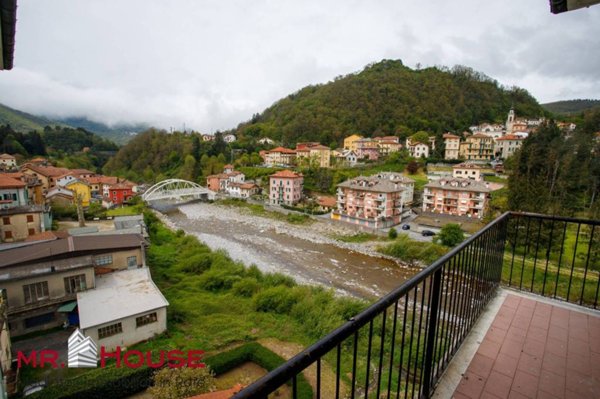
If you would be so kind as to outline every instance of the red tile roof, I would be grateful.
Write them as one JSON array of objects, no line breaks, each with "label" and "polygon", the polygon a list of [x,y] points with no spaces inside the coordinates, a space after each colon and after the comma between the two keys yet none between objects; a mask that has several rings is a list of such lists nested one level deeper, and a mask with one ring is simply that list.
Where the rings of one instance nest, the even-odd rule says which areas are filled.
[{"label": "red tile roof", "polygon": [[27,185],[25,183],[12,177],[6,176],[4,174],[0,174],[0,188],[23,188]]},{"label": "red tile roof", "polygon": [[282,147],[277,147],[273,149],[268,151],[270,153],[277,152],[290,154],[294,154],[297,152],[294,150],[289,149]]},{"label": "red tile roof", "polygon": [[283,170],[277,172],[272,175],[269,176],[272,178],[301,178],[304,176],[300,173],[298,173],[288,170]]},{"label": "red tile roof", "polygon": [[336,197],[326,196],[322,196],[317,199],[317,203],[321,206],[323,207],[327,207],[331,208],[336,206],[337,205],[337,201]]},{"label": "red tile roof", "polygon": [[445,133],[443,136],[444,139],[448,138],[453,139],[459,139],[460,137],[456,135],[449,133]]},{"label": "red tile roof", "polygon": [[523,140],[524,138],[520,136],[512,134],[507,134],[505,135],[500,137],[496,139],[497,141],[500,140]]},{"label": "red tile roof", "polygon": [[48,177],[58,177],[70,173],[70,170],[66,168],[62,168],[51,166],[41,166],[37,165],[27,164],[25,167],[41,175]]}]

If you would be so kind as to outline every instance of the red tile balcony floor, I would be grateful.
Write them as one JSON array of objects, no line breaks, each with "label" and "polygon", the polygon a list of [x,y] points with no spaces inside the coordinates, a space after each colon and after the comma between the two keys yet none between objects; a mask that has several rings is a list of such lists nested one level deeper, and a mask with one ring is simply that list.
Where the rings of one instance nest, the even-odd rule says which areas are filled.
[{"label": "red tile balcony floor", "polygon": [[458,399],[496,398],[546,398],[550,399],[569,398],[600,398],[600,317],[592,312],[567,307],[509,293],[505,299],[452,396]]}]

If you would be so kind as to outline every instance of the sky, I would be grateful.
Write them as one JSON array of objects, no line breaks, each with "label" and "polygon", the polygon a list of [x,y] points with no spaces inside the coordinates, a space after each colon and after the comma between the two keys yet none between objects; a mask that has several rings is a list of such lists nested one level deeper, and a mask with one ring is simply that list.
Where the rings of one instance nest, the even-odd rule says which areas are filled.
[{"label": "sky", "polygon": [[320,0],[245,0],[171,0],[19,0],[14,70],[0,72],[0,103],[30,113],[52,117],[82,117],[112,125],[122,123],[145,123],[165,129],[193,129],[205,133],[232,128],[263,110],[279,99],[310,84],[325,83],[338,76],[361,71],[367,64],[385,59],[400,59],[409,67],[466,65],[495,79],[504,85],[524,87],[542,103],[573,98],[600,98],[600,5],[557,15],[550,14],[548,0],[514,0],[492,1],[470,0]]}]

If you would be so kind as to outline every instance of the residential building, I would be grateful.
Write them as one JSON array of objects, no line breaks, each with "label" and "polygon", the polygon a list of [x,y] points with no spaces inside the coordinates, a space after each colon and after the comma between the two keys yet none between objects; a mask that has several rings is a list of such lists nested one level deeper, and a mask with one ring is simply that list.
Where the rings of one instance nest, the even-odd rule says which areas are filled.
[{"label": "residential building", "polygon": [[425,185],[423,197],[423,212],[429,212],[482,219],[487,208],[489,194],[491,190],[488,183],[473,180],[465,178],[456,178],[448,179],[444,178],[437,181],[431,182]]},{"label": "residential building", "polygon": [[337,209],[332,212],[331,216],[332,220],[339,220],[372,228],[384,228],[400,223],[403,210],[403,198],[402,194],[405,189],[401,184],[390,177],[398,174],[391,174],[387,176],[372,176],[366,177],[360,176],[337,185]]},{"label": "residential building", "polygon": [[75,200],[73,191],[60,187],[56,187],[49,190],[45,196],[47,203],[53,205],[68,206],[73,204]]},{"label": "residential building", "polygon": [[223,136],[223,140],[227,143],[231,143],[236,141],[236,136],[233,134],[227,134]]},{"label": "residential building", "polygon": [[357,140],[353,143],[355,147],[355,152],[360,159],[378,160],[379,156],[379,148],[378,143],[376,140],[368,138],[364,138]]},{"label": "residential building", "polygon": [[427,144],[419,142],[414,142],[409,138],[407,138],[406,143],[406,147],[409,152],[410,156],[417,158],[429,158],[429,147]]},{"label": "residential building", "polygon": [[493,159],[494,146],[494,142],[493,138],[481,133],[476,133],[466,138],[465,142],[460,143],[459,151],[460,157],[466,160],[477,160],[488,161]]},{"label": "residential building", "polygon": [[[237,183],[241,184],[245,182],[245,175],[241,172],[233,170],[233,165],[225,165],[223,173],[212,175],[207,176],[207,186],[211,191],[218,192],[229,192],[229,188],[230,184]],[[239,192],[239,187],[235,190]]]},{"label": "residential building", "polygon": [[16,162],[16,158],[12,155],[5,153],[1,154],[0,155],[0,169],[9,170],[16,168],[17,164]]},{"label": "residential building", "polygon": [[350,136],[349,136],[344,139],[344,149],[347,150],[351,150],[355,152],[357,151],[356,141],[357,141],[363,138],[363,136],[355,134],[354,134]]},{"label": "residential building", "polygon": [[520,148],[523,143],[524,137],[512,134],[508,134],[497,139],[496,140],[494,153],[497,158],[506,159],[514,154],[517,149]]},{"label": "residential building", "polygon": [[271,139],[267,137],[265,137],[258,140],[259,145],[260,144],[267,145],[273,145],[275,143],[274,140]]},{"label": "residential building", "polygon": [[460,137],[450,133],[445,133],[443,136],[445,148],[444,159],[448,160],[459,159]]},{"label": "residential building", "polygon": [[273,205],[281,205],[279,204],[293,205],[299,202],[303,197],[303,175],[289,170],[282,170],[270,176],[270,180],[269,203]]},{"label": "residential building", "polygon": [[[77,292],[95,287],[96,276],[113,272],[145,266],[144,253],[146,243],[140,234],[123,234],[122,235],[80,236],[34,243],[29,245],[0,251],[0,271],[3,277],[0,283],[0,288],[6,289],[8,301],[8,312],[11,334],[15,336],[62,325],[66,322],[77,322],[77,313],[73,306]],[[134,304],[128,302],[121,302],[120,306],[127,308]],[[100,312],[102,307],[99,302],[93,311]],[[68,309],[60,309],[65,304]]]},{"label": "residential building", "polygon": [[263,158],[265,165],[270,166],[289,166],[294,164],[296,157],[296,151],[282,147],[277,147],[268,151],[261,151],[261,155]]},{"label": "residential building", "polygon": [[70,173],[64,175],[57,178],[56,181],[56,186],[60,187],[64,187],[68,184],[77,180],[78,180],[75,176],[74,174]]},{"label": "residential building", "polygon": [[260,187],[253,182],[246,182],[242,183],[234,182],[230,182],[228,185],[228,193],[231,197],[238,198],[248,198],[252,196],[260,193]]},{"label": "residential building", "polygon": [[356,164],[358,160],[358,156],[354,151],[350,150],[344,150],[343,157],[347,165],[352,166],[356,165]]},{"label": "residential building", "polygon": [[74,204],[76,205],[80,200],[83,207],[88,207],[90,204],[91,194],[91,190],[89,184],[83,180],[76,179],[66,184],[64,188],[65,188],[73,192]]},{"label": "residential building", "polygon": [[229,173],[233,172],[235,168],[234,167],[232,164],[225,164],[223,168],[223,173]]},{"label": "residential building", "polygon": [[60,168],[52,166],[44,166],[36,164],[31,163],[27,163],[22,166],[20,171],[25,174],[36,177],[41,183],[44,194],[50,189],[55,187],[57,184],[57,179],[66,174],[70,172],[70,170],[66,168]]},{"label": "residential building", "polygon": [[45,203],[45,199],[43,193],[41,181],[37,177],[25,174],[21,172],[5,172],[0,174],[0,176],[9,177],[20,181],[26,184],[27,188],[27,194],[29,202],[36,205],[41,205]]},{"label": "residential building", "polygon": [[470,162],[463,162],[463,163],[453,166],[453,172],[452,176],[455,178],[466,178],[479,181],[483,180],[482,169],[483,171],[484,167],[480,165]]},{"label": "residential building", "polygon": [[0,175],[0,209],[14,208],[15,207],[29,205],[27,186],[23,181],[1,174]]},{"label": "residential building", "polygon": [[114,351],[117,346],[126,347],[151,338],[166,331],[167,325],[167,308],[169,304],[153,281],[148,268],[126,270],[104,275],[97,276],[94,289],[77,292],[77,304],[79,311],[79,325],[84,335],[91,338],[95,343],[109,351]]},{"label": "residential building", "polygon": [[215,136],[214,135],[206,134],[202,134],[202,140],[206,142],[209,141],[213,141],[215,140]]},{"label": "residential building", "polygon": [[105,195],[103,199],[103,206],[108,207],[121,206],[126,203],[130,201],[136,194],[133,189],[134,185],[129,182],[123,182],[108,186],[108,195]]},{"label": "residential building", "polygon": [[308,159],[311,164],[314,162],[317,165],[322,168],[330,168],[331,152],[329,147],[324,146],[318,143],[298,143],[296,147],[296,153],[297,159]]},{"label": "residential building", "polygon": [[387,155],[394,152],[398,152],[402,148],[402,144],[399,142],[399,138],[395,136],[387,136],[383,137],[374,138],[378,146],[379,153],[382,155]]}]

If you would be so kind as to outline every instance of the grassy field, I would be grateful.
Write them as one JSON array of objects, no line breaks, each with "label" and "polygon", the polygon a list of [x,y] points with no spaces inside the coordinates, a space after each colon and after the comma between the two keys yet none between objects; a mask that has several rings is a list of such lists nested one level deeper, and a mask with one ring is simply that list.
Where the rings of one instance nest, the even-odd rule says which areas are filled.
[{"label": "grassy field", "polygon": [[309,224],[315,222],[307,214],[291,213],[287,214],[279,212],[266,210],[263,205],[247,203],[246,201],[237,199],[224,199],[218,201],[217,204],[224,205],[233,206],[245,209],[251,214],[256,216],[269,218],[275,220],[284,221],[292,224],[301,225]]},{"label": "grassy field", "polygon": [[135,205],[137,206],[125,206],[117,208],[107,210],[106,212],[106,216],[112,217],[119,216],[127,216],[138,215],[142,213],[143,209],[142,207]]}]

